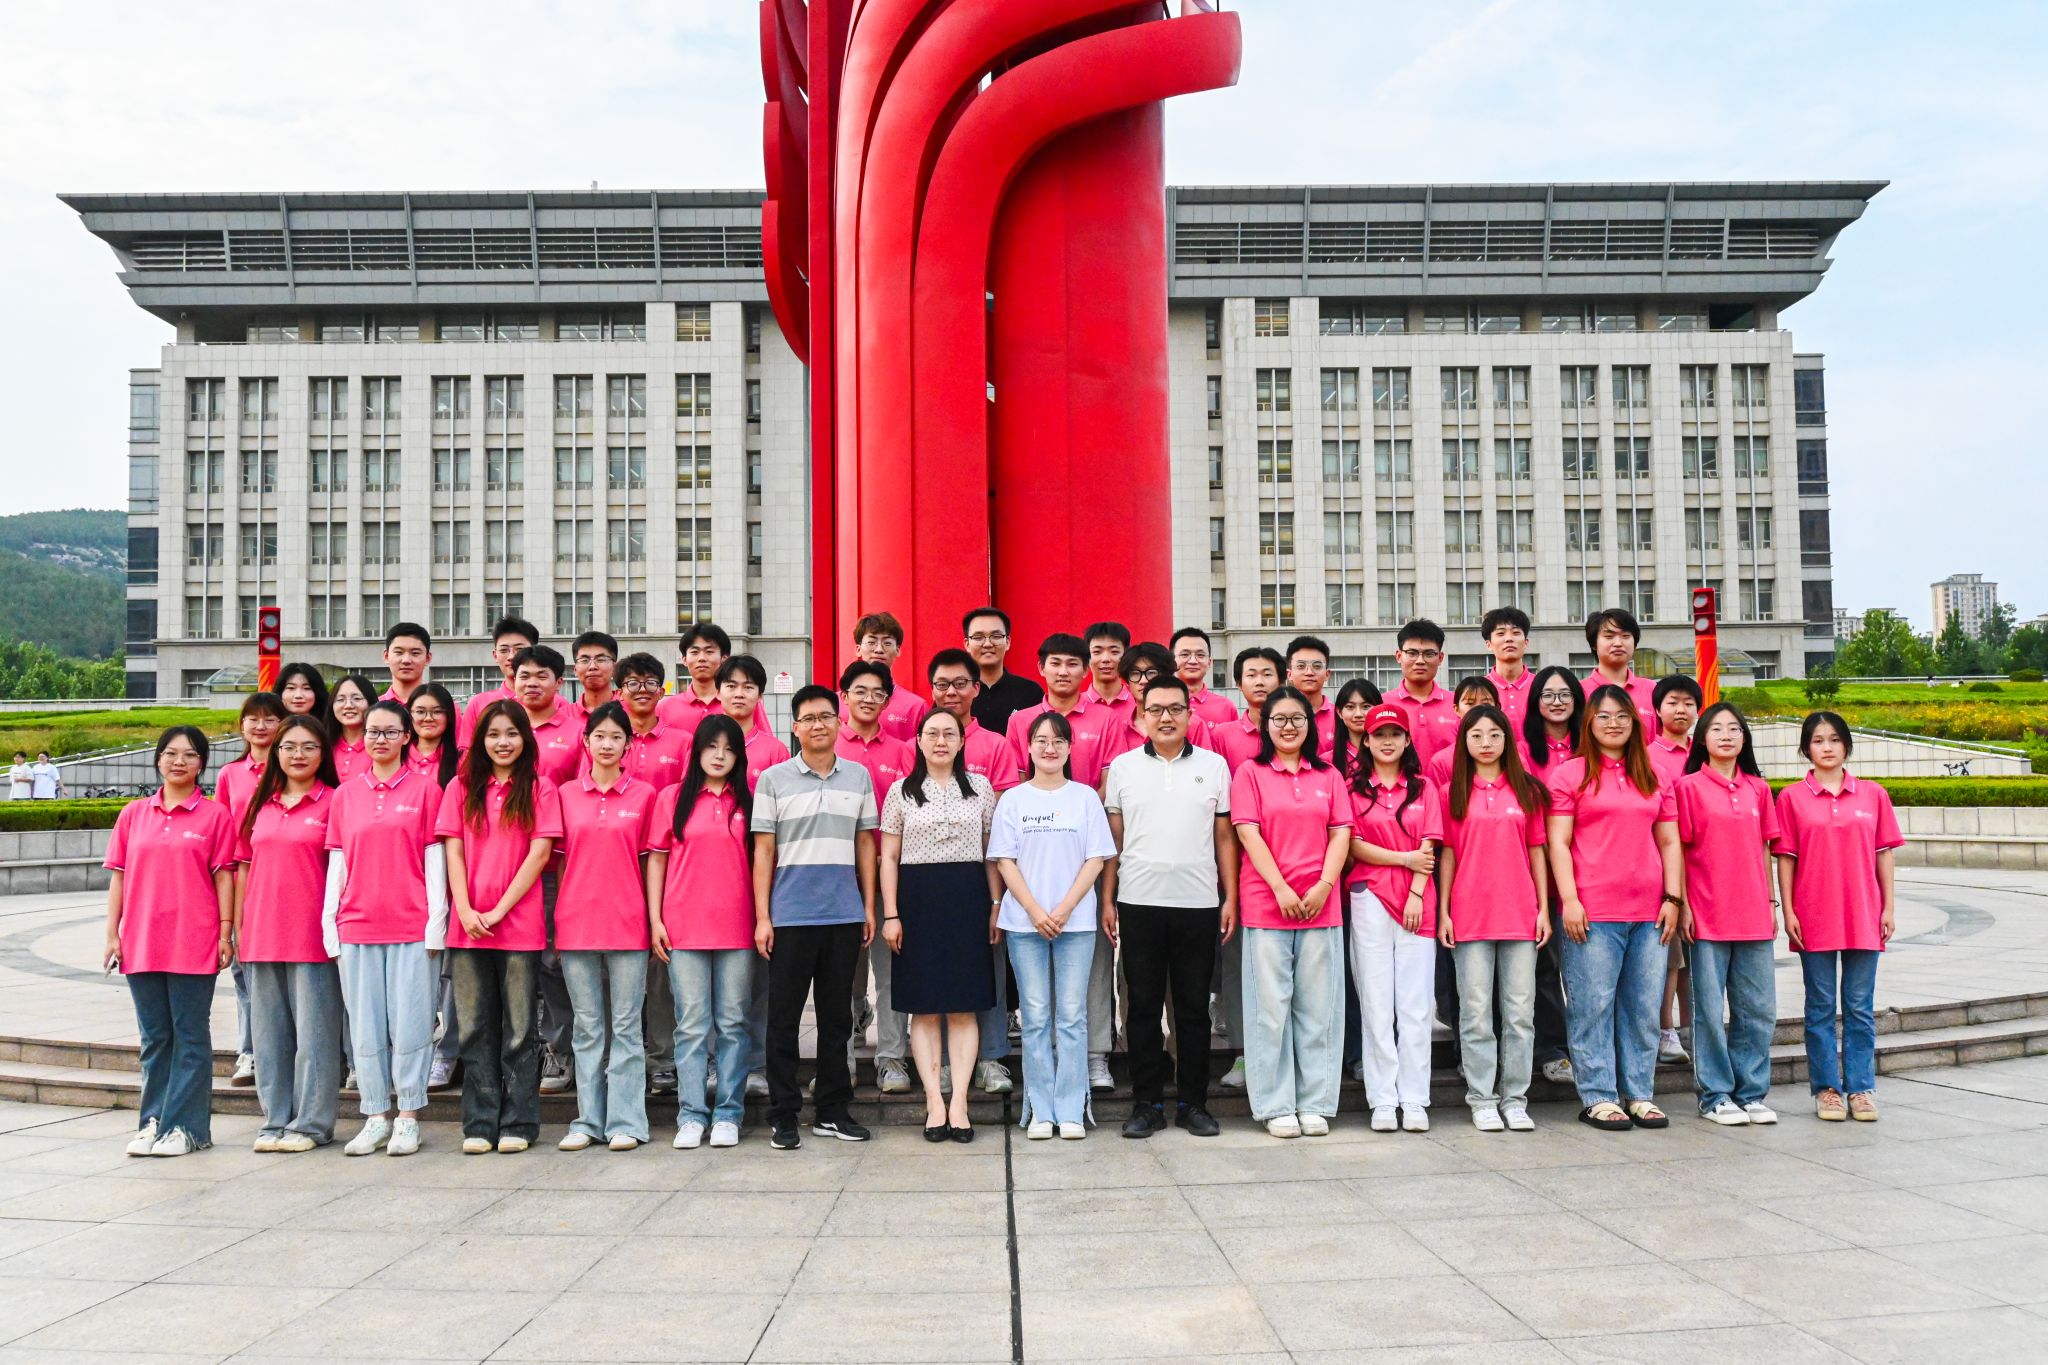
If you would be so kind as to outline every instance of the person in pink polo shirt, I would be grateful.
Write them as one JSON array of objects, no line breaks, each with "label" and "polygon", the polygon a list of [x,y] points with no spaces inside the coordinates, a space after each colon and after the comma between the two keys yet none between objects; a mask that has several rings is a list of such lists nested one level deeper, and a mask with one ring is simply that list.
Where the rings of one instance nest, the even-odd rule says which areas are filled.
[{"label": "person in pink polo shirt", "polygon": [[1563,958],[1574,1081],[1582,1102],[1580,1121],[1604,1131],[1668,1127],[1669,1120],[1653,1100],[1656,1059],[1656,1013],[1664,978],[1665,946],[1676,933],[1683,907],[1681,857],[1672,792],[1659,788],[1644,745],[1644,727],[1627,691],[1603,684],[1590,696],[1579,755],[1554,767],[1547,780],[1551,802],[1546,842],[1562,908]]},{"label": "person in pink polo shirt", "polygon": [[[1694,729],[1704,697],[1697,682],[1682,674],[1671,674],[1657,680],[1652,693],[1657,726],[1647,742],[1647,750],[1660,786],[1674,790],[1685,772],[1694,743]],[[1660,1011],[1659,1063],[1682,1064],[1691,1060],[1680,1031],[1689,1034],[1692,1027],[1688,938],[1681,932],[1669,944],[1665,992]]]},{"label": "person in pink polo shirt", "polygon": [[664,666],[652,654],[640,652],[625,656],[616,666],[617,698],[627,714],[631,730],[622,770],[659,790],[680,782],[685,772],[690,738],[682,729],[662,719],[658,713],[666,678]]},{"label": "person in pink polo shirt", "polygon": [[[1133,644],[1129,629],[1120,622],[1100,621],[1088,625],[1082,636],[1088,664],[1089,684],[1084,694],[1091,709],[1105,707],[1116,714],[1116,725],[1102,719],[1104,732],[1114,732],[1119,725],[1127,726],[1132,723],[1137,701],[1124,682],[1120,668],[1123,657]],[[1108,760],[1105,756],[1101,765],[1106,768]]]},{"label": "person in pink polo shirt", "polygon": [[720,712],[721,708],[716,689],[716,676],[719,668],[732,653],[731,639],[724,629],[711,622],[698,622],[685,629],[679,644],[679,670],[675,692],[660,703],[660,713],[663,720],[691,736],[703,716]]},{"label": "person in pink polo shirt", "polygon": [[[1774,844],[1787,941],[1799,953],[1805,988],[1804,1022],[1810,1086],[1820,1119],[1876,1121],[1874,987],[1879,958],[1895,931],[1894,850],[1904,842],[1887,792],[1878,784],[1855,777],[1845,767],[1854,743],[1849,726],[1837,713],[1818,710],[1802,722],[1801,751],[1812,766],[1808,776],[1780,791],[1776,804],[1779,832]],[[1835,1040],[1838,1008],[1840,1020],[1840,1051]]]},{"label": "person in pink polo shirt", "polygon": [[427,629],[413,622],[401,621],[388,628],[384,636],[383,660],[389,672],[390,683],[379,699],[409,703],[426,678],[432,662],[432,641]]},{"label": "person in pink polo shirt", "polygon": [[[650,819],[644,891],[653,951],[670,981],[670,997],[683,1005],[674,1018],[671,1054],[679,1060],[677,1132],[672,1145],[685,1150],[702,1146],[708,1124],[713,1148],[736,1147],[743,1119],[751,1041],[749,1019],[758,979],[765,979],[754,945],[755,913],[752,885],[752,788],[739,723],[729,715],[708,716],[698,725],[683,782],[662,791]],[[706,1104],[707,1078],[715,1083],[711,1104]]]},{"label": "person in pink polo shirt", "polygon": [[1771,885],[1771,843],[1779,833],[1772,794],[1760,771],[1747,723],[1736,707],[1721,701],[1699,716],[1697,751],[1673,789],[1685,871],[1684,935],[1692,940],[1690,981],[1699,1113],[1710,1121],[1727,1126],[1777,1122],[1765,1101],[1770,1087],[1770,1049],[1776,1021],[1774,954],[1777,919]]},{"label": "person in pink polo shirt", "polygon": [[1658,730],[1654,697],[1654,680],[1634,674],[1632,663],[1641,639],[1640,625],[1632,614],[1620,608],[1608,608],[1589,615],[1585,627],[1586,639],[1595,656],[1595,670],[1582,681],[1588,696],[1599,686],[1610,685],[1622,688],[1630,697],[1646,735],[1654,734]]},{"label": "person in pink polo shirt", "polygon": [[1433,756],[1452,745],[1459,719],[1452,693],[1436,681],[1444,659],[1444,632],[1437,624],[1424,618],[1406,622],[1398,632],[1396,658],[1401,670],[1401,682],[1386,695],[1386,703],[1400,707],[1408,720],[1410,739],[1425,770]]},{"label": "person in pink polo shirt", "polygon": [[[1155,678],[1174,675],[1173,658],[1165,647],[1148,640],[1134,645],[1124,653],[1119,663],[1119,675],[1128,693],[1137,703],[1123,726],[1105,732],[1103,748],[1104,770],[1121,755],[1143,746],[1150,734],[1140,710],[1144,691]],[[1190,741],[1204,748],[1209,726],[1191,715],[1184,730]]]},{"label": "person in pink polo shirt", "polygon": [[232,961],[235,831],[226,805],[207,799],[198,787],[208,756],[208,741],[196,726],[174,726],[160,734],[154,755],[162,784],[157,793],[124,806],[111,834],[103,864],[110,872],[103,953],[105,970],[124,972],[136,1013],[142,1072],[138,1130],[125,1149],[129,1156],[177,1157],[211,1145],[211,1006],[218,973]]},{"label": "person in pink polo shirt", "polygon": [[[1278,651],[1267,645],[1244,648],[1233,658],[1232,673],[1246,707],[1237,722],[1211,727],[1210,744],[1224,759],[1232,777],[1257,755],[1263,742],[1262,713],[1266,701],[1281,685],[1286,663]],[[1244,1089],[1247,1082],[1243,1052],[1245,1035],[1243,961],[1244,935],[1240,933],[1220,943],[1214,985],[1221,1028],[1239,1054],[1217,1084],[1228,1089]]]},{"label": "person in pink polo shirt", "polygon": [[753,655],[733,655],[720,666],[717,678],[719,697],[723,713],[731,717],[745,736],[746,777],[750,790],[757,785],[761,773],[792,756],[788,747],[770,728],[760,705],[767,683],[766,667]]},{"label": "person in pink polo shirt", "polygon": [[573,640],[569,661],[577,679],[579,690],[576,704],[587,718],[606,703],[623,700],[616,687],[618,646],[615,636],[595,629],[582,632]]},{"label": "person in pink polo shirt", "polygon": [[[911,746],[882,732],[880,719],[896,687],[887,665],[856,658],[842,673],[839,682],[844,717],[836,746],[838,757],[855,762],[867,771],[880,806],[881,797],[912,768],[913,756]],[[878,934],[856,961],[853,985],[853,1030],[849,1041],[848,1072],[855,1071],[853,1048],[864,1035],[867,1019],[875,1020],[877,1038],[875,1060],[878,1088],[884,1093],[906,1093],[912,1088],[908,1068],[908,1020],[892,1008],[890,986],[894,956]],[[869,977],[874,983],[874,1003],[868,1004]]]},{"label": "person in pink polo shirt", "polygon": [[[558,694],[565,664],[560,654],[544,644],[520,652],[514,659],[513,687],[528,724],[539,776],[559,789],[573,780],[585,762],[582,744],[583,711]],[[553,932],[554,905],[558,884],[557,868],[551,865],[543,870],[540,891],[548,937],[542,953],[540,990],[541,1094],[562,1093],[573,1085],[571,1028],[573,1012]]]},{"label": "person in pink polo shirt", "polygon": [[1261,708],[1261,751],[1232,777],[1230,815],[1241,849],[1239,889],[1243,952],[1246,1079],[1253,1116],[1276,1138],[1326,1135],[1337,1106],[1341,1064],[1342,924],[1337,891],[1349,843],[1353,809],[1341,777],[1307,743],[1313,727],[1308,701],[1297,689],[1282,686]]},{"label": "person in pink polo shirt", "polygon": [[1337,726],[1333,702],[1326,692],[1331,675],[1329,645],[1318,637],[1303,635],[1292,639],[1283,651],[1286,683],[1302,693],[1309,703],[1315,728],[1319,756],[1329,762],[1332,757]]},{"label": "person in pink polo shirt", "polygon": [[[1583,725],[1584,695],[1576,676],[1560,664],[1538,669],[1530,683],[1530,706],[1516,735],[1525,767],[1540,782],[1547,782],[1548,772],[1574,756]],[[1562,976],[1561,936],[1554,933],[1549,942],[1538,954],[1535,1059],[1542,1076],[1554,1084],[1569,1085],[1572,1080]],[[1559,903],[1555,878],[1549,883],[1549,903],[1554,925]]]},{"label": "person in pink polo shirt", "polygon": [[1042,640],[1038,652],[1039,669],[1046,686],[1046,699],[1036,705],[1020,707],[1010,715],[1005,736],[1020,780],[1029,770],[1028,730],[1033,719],[1049,710],[1066,716],[1073,738],[1069,765],[1073,780],[1097,788],[1106,762],[1101,753],[1103,733],[1119,722],[1112,711],[1095,701],[1086,646],[1079,636],[1058,631]]},{"label": "person in pink polo shirt", "polygon": [[[1476,675],[1459,680],[1452,690],[1455,712],[1460,722],[1473,709],[1482,705],[1491,705],[1499,708],[1499,695],[1489,678]],[[1454,742],[1441,747],[1424,767],[1423,774],[1440,795],[1447,787],[1458,745]]]},{"label": "person in pink polo shirt", "polygon": [[1431,879],[1442,834],[1436,791],[1422,774],[1403,708],[1383,703],[1365,720],[1367,753],[1348,785],[1352,807],[1351,866],[1346,889],[1352,903],[1350,956],[1359,997],[1364,1077],[1373,1131],[1428,1132],[1430,1046],[1435,1007],[1436,894]]},{"label": "person in pink polo shirt", "polygon": [[1211,689],[1209,685],[1213,665],[1212,640],[1206,632],[1194,626],[1183,626],[1174,632],[1167,643],[1174,662],[1174,673],[1189,689],[1191,715],[1209,725],[1222,725],[1237,721],[1239,714],[1237,706],[1226,696]]},{"label": "person in pink polo shirt", "polygon": [[323,941],[322,916],[327,860],[326,838],[335,782],[326,730],[310,717],[289,717],[275,733],[272,755],[237,824],[237,957],[249,979],[256,1088],[265,1118],[253,1145],[256,1152],[304,1152],[332,1141],[341,1079],[342,995],[338,970]]},{"label": "person in pink polo shirt", "polygon": [[329,690],[323,676],[315,666],[304,662],[295,661],[284,663],[280,669],[276,689],[287,713],[311,715],[329,729],[331,736],[333,723]]},{"label": "person in pink polo shirt", "polygon": [[333,721],[333,761],[338,778],[344,782],[367,769],[368,763],[364,734],[368,712],[375,699],[373,685],[364,676],[352,674],[342,678],[335,684],[331,698]]},{"label": "person in pink polo shirt", "polygon": [[456,735],[458,749],[467,749],[472,742],[476,721],[486,707],[497,700],[516,699],[512,683],[513,661],[521,651],[540,643],[540,632],[532,623],[516,616],[507,616],[494,623],[492,657],[502,675],[502,684],[471,696],[464,708]]},{"label": "person in pink polo shirt", "polygon": [[648,1140],[643,1015],[650,943],[642,862],[657,789],[622,770],[631,725],[621,704],[608,701],[591,712],[583,730],[589,770],[558,789],[562,826],[562,855],[554,917],[555,938],[573,1009],[572,1043],[579,1113],[558,1146],[576,1152],[604,1140],[612,1151],[631,1151]]},{"label": "person in pink polo shirt", "polygon": [[407,765],[442,787],[453,781],[458,769],[460,753],[453,739],[458,713],[448,688],[436,682],[426,682],[415,690],[407,705],[414,727],[414,741],[407,751]]},{"label": "person in pink polo shirt", "polygon": [[1367,716],[1384,702],[1379,688],[1368,679],[1352,679],[1341,686],[1333,706],[1331,761],[1348,783],[1365,753],[1365,723]]},{"label": "person in pink polo shirt", "polygon": [[1479,633],[1494,663],[1486,676],[1496,689],[1500,708],[1508,719],[1511,740],[1520,733],[1531,703],[1533,674],[1525,662],[1531,623],[1526,613],[1515,607],[1505,606],[1489,610],[1481,619]]},{"label": "person in pink polo shirt", "polygon": [[444,857],[432,834],[440,793],[434,782],[409,768],[404,758],[412,735],[409,711],[397,701],[378,701],[366,717],[367,768],[338,787],[329,813],[326,842],[329,855],[321,919],[327,954],[339,958],[342,993],[364,1127],[343,1149],[348,1156],[366,1156],[382,1147],[397,1157],[419,1149],[418,1111],[424,1107],[430,1074],[439,954],[446,938],[447,906]]},{"label": "person in pink polo shirt", "polygon": [[918,724],[928,708],[924,701],[898,679],[899,659],[904,641],[903,626],[891,612],[883,611],[862,616],[853,627],[853,640],[857,658],[865,662],[882,664],[890,669],[892,679],[898,683],[884,707],[879,722],[883,733],[909,746],[914,746]]},{"label": "person in pink polo shirt", "polygon": [[458,784],[443,793],[435,830],[447,852],[449,880],[457,924],[450,931],[458,1012],[463,1026],[463,1152],[523,1152],[538,1135],[540,1062],[537,1030],[542,951],[548,938],[540,879],[562,834],[561,804],[554,783],[539,775],[526,711],[515,701],[499,701],[484,709]]},{"label": "person in pink polo shirt", "polygon": [[[268,763],[272,745],[283,721],[290,715],[277,693],[259,691],[244,699],[237,724],[244,743],[244,755],[222,767],[215,789],[215,798],[227,806],[235,827],[239,830],[253,794]],[[231,970],[237,1002],[238,1024],[237,1060],[229,1083],[239,1088],[255,1084],[250,998],[246,970],[239,952]]]},{"label": "person in pink polo shirt", "polygon": [[1440,906],[1438,941],[1453,954],[1459,991],[1460,1056],[1474,1127],[1483,1132],[1534,1130],[1526,1102],[1534,1064],[1537,957],[1550,938],[1546,844],[1547,791],[1522,765],[1509,718],[1499,706],[1483,705],[1470,709],[1461,721],[1448,781],[1439,794],[1444,839],[1436,869]]}]

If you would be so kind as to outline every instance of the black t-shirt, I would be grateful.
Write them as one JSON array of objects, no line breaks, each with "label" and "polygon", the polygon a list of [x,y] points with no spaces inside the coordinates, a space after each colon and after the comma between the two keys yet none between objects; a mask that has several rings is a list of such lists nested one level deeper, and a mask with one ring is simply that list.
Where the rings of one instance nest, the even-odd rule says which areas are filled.
[{"label": "black t-shirt", "polygon": [[972,714],[982,728],[1000,735],[1005,732],[1009,718],[1016,711],[1037,705],[1045,699],[1041,685],[1008,671],[993,686],[984,682],[972,705]]}]

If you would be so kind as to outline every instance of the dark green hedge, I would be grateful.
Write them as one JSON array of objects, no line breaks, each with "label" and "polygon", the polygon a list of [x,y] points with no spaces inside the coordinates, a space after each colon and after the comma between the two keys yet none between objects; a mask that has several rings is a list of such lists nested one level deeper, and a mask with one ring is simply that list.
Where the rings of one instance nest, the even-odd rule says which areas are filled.
[{"label": "dark green hedge", "polygon": [[[1890,795],[1895,807],[1943,807],[2048,806],[2048,775],[2015,777],[1917,777],[1877,779]],[[1774,788],[1783,788],[1789,781],[1773,781]]]},{"label": "dark green hedge", "polygon": [[0,802],[0,832],[94,829],[111,829],[120,811],[129,803],[126,798]]}]

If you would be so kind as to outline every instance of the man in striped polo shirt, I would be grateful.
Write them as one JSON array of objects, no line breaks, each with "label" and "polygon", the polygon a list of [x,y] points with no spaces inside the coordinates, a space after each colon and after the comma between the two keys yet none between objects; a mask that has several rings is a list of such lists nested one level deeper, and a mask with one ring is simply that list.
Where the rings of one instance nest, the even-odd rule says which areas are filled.
[{"label": "man in striped polo shirt", "polygon": [[877,800],[868,772],[858,763],[838,758],[839,697],[829,688],[814,683],[797,691],[791,710],[798,754],[764,771],[755,790],[751,829],[755,837],[753,872],[757,949],[768,962],[767,1072],[772,1146],[786,1150],[801,1146],[797,1122],[802,1096],[796,1081],[801,1018],[807,998],[815,1011],[818,1034],[813,1133],[849,1141],[866,1141],[871,1134],[851,1118],[852,1084],[847,1052],[855,962],[875,934]]}]

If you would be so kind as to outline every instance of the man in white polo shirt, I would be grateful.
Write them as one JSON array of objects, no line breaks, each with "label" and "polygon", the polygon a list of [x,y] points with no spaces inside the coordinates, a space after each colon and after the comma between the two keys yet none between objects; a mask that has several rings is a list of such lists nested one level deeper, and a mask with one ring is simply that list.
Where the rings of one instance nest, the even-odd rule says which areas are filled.
[{"label": "man in white polo shirt", "polygon": [[1138,702],[1140,725],[1149,738],[1111,763],[1104,779],[1104,804],[1120,854],[1106,872],[1105,895],[1115,897],[1128,996],[1127,1031],[1135,1107],[1121,1130],[1125,1137],[1143,1139],[1164,1128],[1163,1092],[1170,1064],[1163,1045],[1162,1017],[1169,985],[1172,993],[1176,1045],[1177,1125],[1196,1136],[1215,1136],[1220,1127],[1206,1109],[1210,1065],[1208,993],[1219,942],[1236,929],[1238,848],[1230,821],[1228,765],[1219,754],[1188,744],[1189,700],[1188,685],[1169,673],[1151,678]]}]

